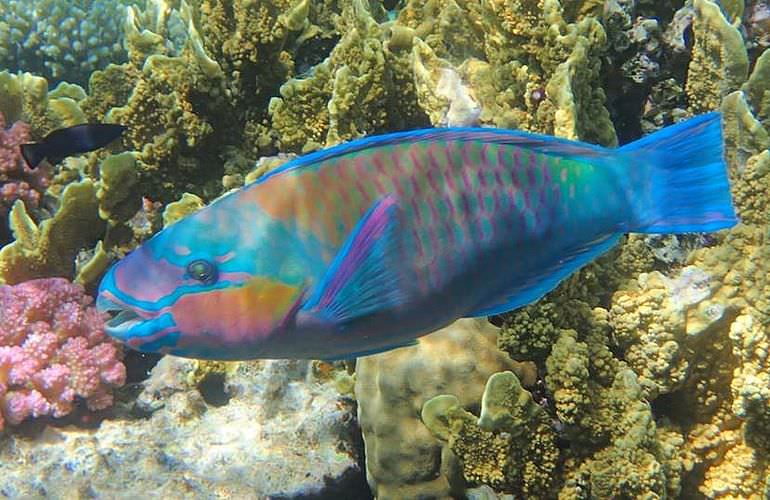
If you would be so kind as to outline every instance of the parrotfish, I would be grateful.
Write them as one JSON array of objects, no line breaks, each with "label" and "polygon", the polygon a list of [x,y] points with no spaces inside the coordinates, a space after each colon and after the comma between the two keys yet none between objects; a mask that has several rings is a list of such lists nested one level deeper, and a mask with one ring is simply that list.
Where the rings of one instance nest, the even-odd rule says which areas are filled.
[{"label": "parrotfish", "polygon": [[60,162],[66,157],[96,150],[109,144],[123,134],[127,127],[117,124],[91,123],[93,124],[81,124],[56,130],[50,133],[41,141],[37,143],[21,144],[21,153],[30,168],[35,168],[46,158],[52,165]]},{"label": "parrotfish", "polygon": [[101,282],[97,302],[98,309],[115,313],[106,325],[106,332],[135,349],[203,359],[303,358],[340,359],[368,355],[411,344],[459,318],[496,315],[530,304],[555,288],[558,283],[617,244],[625,232],[668,233],[711,232],[736,224],[724,159],[720,114],[711,112],[668,127],[617,149],[536,134],[489,128],[421,129],[364,138],[299,157],[159,232],[110,269]]}]

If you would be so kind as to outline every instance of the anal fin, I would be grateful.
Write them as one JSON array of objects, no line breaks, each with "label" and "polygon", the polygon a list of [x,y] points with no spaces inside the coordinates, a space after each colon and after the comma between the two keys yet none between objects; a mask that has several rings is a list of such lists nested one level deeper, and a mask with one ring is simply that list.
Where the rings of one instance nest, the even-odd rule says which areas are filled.
[{"label": "anal fin", "polygon": [[328,362],[345,360],[374,355],[393,350],[405,347],[410,347],[418,345],[418,339],[413,339],[408,341],[367,350],[355,352],[338,357],[324,358],[324,361]]},{"label": "anal fin", "polygon": [[527,305],[536,301],[557,287],[560,282],[616,245],[623,234],[618,233],[605,236],[584,245],[563,258],[554,266],[539,273],[528,282],[522,283],[516,283],[495,298],[474,311],[465,316],[472,317],[488,316],[505,313]]}]

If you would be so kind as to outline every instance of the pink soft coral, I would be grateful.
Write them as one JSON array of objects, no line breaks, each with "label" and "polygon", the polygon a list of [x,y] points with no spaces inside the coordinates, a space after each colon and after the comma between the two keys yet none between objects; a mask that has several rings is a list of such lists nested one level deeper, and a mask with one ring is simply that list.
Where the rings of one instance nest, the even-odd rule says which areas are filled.
[{"label": "pink soft coral", "polygon": [[61,278],[48,278],[29,281],[14,286],[0,285],[0,430],[4,421],[14,425],[29,417],[49,416],[60,417],[71,412],[76,397],[84,398],[88,408],[95,411],[112,405],[112,389],[124,384],[126,374],[119,349],[103,332],[104,319],[91,304],[92,298],[84,294],[83,287]]}]

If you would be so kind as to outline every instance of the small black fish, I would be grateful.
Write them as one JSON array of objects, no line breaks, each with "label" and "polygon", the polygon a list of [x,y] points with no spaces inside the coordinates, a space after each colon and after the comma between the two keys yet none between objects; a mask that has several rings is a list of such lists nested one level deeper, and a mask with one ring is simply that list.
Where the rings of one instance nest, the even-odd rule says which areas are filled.
[{"label": "small black fish", "polygon": [[93,151],[107,145],[121,135],[128,128],[118,124],[82,124],[52,131],[40,142],[21,145],[21,153],[30,168],[35,168],[45,159],[53,165],[72,155]]}]

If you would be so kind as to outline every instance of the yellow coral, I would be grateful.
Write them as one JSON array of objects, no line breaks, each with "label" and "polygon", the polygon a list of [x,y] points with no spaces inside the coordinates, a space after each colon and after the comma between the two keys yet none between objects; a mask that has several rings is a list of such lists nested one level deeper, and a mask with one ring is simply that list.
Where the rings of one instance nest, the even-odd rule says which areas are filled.
[{"label": "yellow coral", "polygon": [[740,31],[726,19],[719,5],[709,0],[694,0],[695,15],[693,24],[694,44],[688,73],[686,89],[690,109],[696,113],[719,108],[722,98],[739,87],[747,79],[749,64],[747,52]]},{"label": "yellow coral", "polygon": [[11,211],[10,221],[16,240],[0,249],[0,283],[13,284],[40,277],[57,276],[73,278],[75,269],[75,257],[82,247],[92,247],[104,232],[105,224],[98,216],[98,203],[95,184],[89,180],[67,185],[62,194],[59,209],[53,218],[45,220],[38,226],[29,216],[22,202],[17,200]]},{"label": "yellow coral", "polygon": [[403,348],[378,355],[361,358],[357,361],[355,393],[359,404],[359,420],[363,432],[366,450],[368,480],[378,498],[393,499],[425,497],[438,498],[462,494],[464,487],[455,456],[435,438],[419,419],[422,406],[427,400],[444,393],[456,394],[463,409],[479,403],[484,385],[489,376],[501,370],[514,370],[527,384],[535,383],[530,367],[512,361],[494,345],[498,329],[483,319],[463,319],[433,334],[420,338],[417,346]]},{"label": "yellow coral", "polygon": [[516,375],[511,372],[501,372],[493,375],[488,379],[482,399],[480,417],[476,417],[461,406],[458,399],[452,395],[440,395],[426,402],[422,409],[422,420],[436,437],[447,442],[450,448],[460,459],[465,479],[472,483],[489,485],[496,489],[529,497],[544,498],[553,494],[554,474],[560,455],[555,442],[555,434],[551,428],[549,418],[543,408],[533,401],[531,394],[522,387]]},{"label": "yellow coral", "polygon": [[196,195],[189,193],[183,193],[182,197],[177,201],[168,204],[165,208],[162,215],[163,223],[164,228],[174,223],[188,215],[197,211],[205,207],[203,200]]}]

